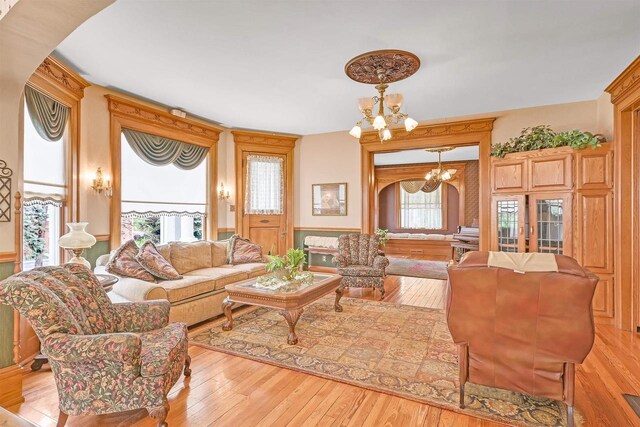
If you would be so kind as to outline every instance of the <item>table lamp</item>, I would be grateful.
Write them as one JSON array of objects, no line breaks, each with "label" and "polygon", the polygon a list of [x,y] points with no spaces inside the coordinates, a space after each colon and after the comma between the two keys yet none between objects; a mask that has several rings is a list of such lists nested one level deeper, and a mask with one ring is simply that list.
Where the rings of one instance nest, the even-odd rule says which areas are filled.
[{"label": "table lamp", "polygon": [[71,250],[75,255],[68,261],[71,263],[77,263],[83,265],[88,268],[92,268],[90,264],[85,258],[81,257],[84,250],[93,246],[96,242],[96,238],[92,235],[86,232],[85,229],[88,224],[87,222],[80,222],[76,223],[67,223],[69,230],[69,232],[59,238],[58,245],[63,248]]}]

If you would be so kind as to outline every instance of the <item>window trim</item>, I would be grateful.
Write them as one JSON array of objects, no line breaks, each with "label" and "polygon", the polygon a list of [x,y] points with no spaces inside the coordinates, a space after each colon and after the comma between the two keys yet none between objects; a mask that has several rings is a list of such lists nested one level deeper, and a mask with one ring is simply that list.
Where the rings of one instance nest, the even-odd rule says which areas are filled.
[{"label": "window trim", "polygon": [[112,95],[105,95],[110,113],[110,137],[112,184],[112,194],[110,212],[110,244],[112,248],[120,246],[121,239],[121,136],[123,127],[139,131],[153,134],[209,148],[207,159],[207,190],[206,213],[204,228],[204,239],[215,240],[218,234],[217,195],[217,144],[220,134],[224,131],[222,127],[193,120],[174,116],[162,110],[131,100]]},{"label": "window trim", "polygon": [[433,231],[438,231],[440,232],[448,230],[447,217],[448,219],[448,185],[451,184],[444,183],[440,184],[442,188],[441,201],[442,228],[433,229],[423,228],[403,228],[401,225],[401,187],[399,181],[395,183],[395,220],[396,229],[406,232]]}]

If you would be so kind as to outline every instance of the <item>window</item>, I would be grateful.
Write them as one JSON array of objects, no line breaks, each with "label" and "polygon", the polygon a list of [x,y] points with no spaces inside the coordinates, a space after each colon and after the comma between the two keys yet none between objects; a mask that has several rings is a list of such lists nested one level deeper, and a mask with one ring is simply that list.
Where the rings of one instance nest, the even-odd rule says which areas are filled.
[{"label": "window", "polygon": [[23,270],[28,270],[41,266],[58,265],[60,261],[61,251],[57,244],[64,221],[64,205],[67,191],[65,158],[66,152],[64,135],[56,141],[51,141],[44,138],[39,134],[34,125],[25,101],[23,126],[24,136],[24,192],[22,244],[23,260]]},{"label": "window", "polygon": [[441,185],[434,191],[427,193],[420,190],[414,193],[410,193],[406,191],[398,184],[397,189],[399,192],[399,227],[405,229],[420,229],[439,230],[444,228],[444,220],[443,185]]},{"label": "window", "polygon": [[122,134],[121,144],[121,241],[132,239],[139,243],[148,240],[161,244],[171,241],[190,241],[201,240],[204,235],[204,221],[206,210],[207,173],[206,162],[202,161],[199,165],[192,169],[181,169],[172,164],[158,166],[145,162],[133,149]]},{"label": "window", "polygon": [[284,185],[283,170],[283,159],[279,157],[252,155],[247,156],[247,168],[245,206],[245,214],[279,215],[283,213],[283,190]]}]

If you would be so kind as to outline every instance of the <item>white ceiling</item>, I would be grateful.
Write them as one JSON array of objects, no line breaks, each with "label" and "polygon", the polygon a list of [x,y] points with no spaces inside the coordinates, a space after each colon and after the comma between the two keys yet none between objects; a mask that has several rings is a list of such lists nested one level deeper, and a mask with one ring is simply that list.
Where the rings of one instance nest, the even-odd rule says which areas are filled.
[{"label": "white ceiling", "polygon": [[230,126],[303,134],[310,134],[349,129],[359,117],[356,98],[375,95],[372,87],[351,81],[343,72],[344,64],[351,58],[366,51],[389,48],[408,50],[420,56],[422,68],[411,78],[391,85],[391,90],[404,93],[406,110],[418,121],[597,98],[606,86],[640,53],[640,1],[609,0],[589,1],[576,0],[394,1],[263,1],[259,0],[201,1],[119,0],[81,26],[60,45],[55,54],[69,62],[89,81],[131,93]]},{"label": "white ceiling", "polygon": [[[408,150],[395,152],[374,154],[374,165],[378,166],[385,165],[416,164],[423,163],[436,163],[438,160],[438,154],[420,149],[416,150]],[[458,147],[450,151],[442,153],[442,162],[477,160],[479,159],[479,151],[478,146],[466,146],[464,147]]]}]

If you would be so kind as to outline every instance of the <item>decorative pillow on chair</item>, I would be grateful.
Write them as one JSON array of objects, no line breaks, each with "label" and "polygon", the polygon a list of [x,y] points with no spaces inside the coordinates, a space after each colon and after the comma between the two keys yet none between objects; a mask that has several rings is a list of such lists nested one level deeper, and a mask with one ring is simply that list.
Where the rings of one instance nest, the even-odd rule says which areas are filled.
[{"label": "decorative pillow on chair", "polygon": [[140,248],[138,253],[135,258],[143,268],[157,278],[167,280],[175,280],[183,278],[177,271],[160,253],[152,241],[146,241]]},{"label": "decorative pillow on chair", "polygon": [[106,267],[106,271],[120,276],[136,278],[145,281],[154,282],[155,280],[154,276],[149,273],[136,259],[139,250],[134,240],[129,240],[120,247],[116,251]]},{"label": "decorative pillow on chair", "polygon": [[239,264],[253,263],[264,262],[264,259],[262,255],[262,250],[261,246],[254,243],[247,239],[244,239],[237,235],[233,235],[229,244],[230,264],[234,265]]}]

